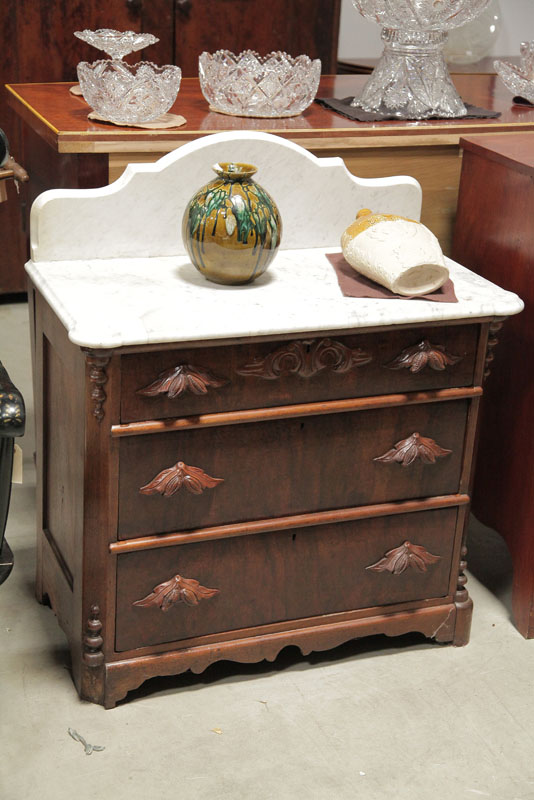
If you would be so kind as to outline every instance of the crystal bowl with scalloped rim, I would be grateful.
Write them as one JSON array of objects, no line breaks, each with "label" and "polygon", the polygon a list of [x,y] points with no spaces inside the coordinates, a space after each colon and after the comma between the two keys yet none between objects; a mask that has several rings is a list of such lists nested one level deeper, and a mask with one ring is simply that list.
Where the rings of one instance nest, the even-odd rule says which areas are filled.
[{"label": "crystal bowl with scalloped rim", "polygon": [[181,69],[173,65],[157,66],[150,62],[142,61],[132,65],[119,60],[105,59],[90,63],[81,61],[76,67],[81,91],[84,98],[97,114],[110,122],[132,124],[152,121],[168,111],[175,101],[181,83]]},{"label": "crystal bowl with scalloped rim", "polygon": [[199,74],[201,90],[213,111],[238,116],[270,118],[295,116],[303,112],[313,101],[317,92],[321,71],[320,59],[313,60],[305,55],[293,57],[284,52],[276,51],[262,57],[256,52],[248,50],[237,55],[227,50],[220,50],[212,54],[205,52],[199,56]]}]

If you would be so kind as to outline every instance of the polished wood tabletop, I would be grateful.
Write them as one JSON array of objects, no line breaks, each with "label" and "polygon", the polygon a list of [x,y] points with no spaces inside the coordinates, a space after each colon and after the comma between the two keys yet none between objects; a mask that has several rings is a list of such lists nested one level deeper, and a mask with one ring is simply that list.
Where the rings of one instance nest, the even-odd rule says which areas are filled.
[{"label": "polished wood tabletop", "polygon": [[[197,78],[184,78],[172,112],[186,117],[186,124],[179,128],[156,131],[122,127],[88,120],[89,107],[82,97],[73,95],[69,90],[73,83],[7,84],[9,103],[20,117],[43,139],[59,153],[105,153],[135,151],[167,151],[200,136],[223,131],[252,130],[272,132],[309,147],[313,139],[313,149],[368,147],[390,147],[393,143],[397,146],[457,144],[462,135],[534,130],[534,107],[514,105],[512,96],[496,75],[472,75],[454,75],[453,80],[463,99],[476,106],[501,113],[499,118],[364,122],[352,121],[315,103],[299,116],[281,119],[265,119],[234,117],[211,111],[201,92]],[[367,78],[363,75],[322,76],[318,96],[342,98],[360,93]]]}]

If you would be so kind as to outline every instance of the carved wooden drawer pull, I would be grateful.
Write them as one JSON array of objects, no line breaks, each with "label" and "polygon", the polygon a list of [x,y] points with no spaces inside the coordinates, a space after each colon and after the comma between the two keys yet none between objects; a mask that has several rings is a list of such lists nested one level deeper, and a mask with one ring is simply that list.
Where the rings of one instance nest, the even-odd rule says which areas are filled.
[{"label": "carved wooden drawer pull", "polygon": [[442,371],[462,360],[462,356],[457,356],[447,353],[444,346],[440,345],[434,345],[425,339],[418,344],[403,350],[400,355],[391,362],[385,365],[387,368],[397,370],[405,368],[414,373],[419,373],[427,366],[436,371]]},{"label": "carved wooden drawer pull", "polygon": [[218,594],[220,590],[204,587],[197,580],[185,578],[179,575],[175,575],[171,579],[156,586],[150,594],[143,598],[134,602],[133,606],[146,607],[157,606],[164,612],[168,611],[170,608],[178,603],[182,602],[190,606],[197,606],[201,600],[208,599]]},{"label": "carved wooden drawer pull", "polygon": [[402,545],[387,552],[384,557],[374,564],[366,567],[366,569],[378,572],[388,571],[394,575],[400,575],[409,567],[420,572],[427,572],[427,566],[435,563],[443,557],[432,554],[420,545],[415,545],[406,540]]},{"label": "carved wooden drawer pull", "polygon": [[188,364],[180,364],[160,374],[154,382],[141,389],[137,390],[137,394],[151,397],[165,394],[171,399],[176,398],[187,392],[199,395],[206,394],[210,388],[218,388],[228,383],[227,379],[216,376],[208,369]]},{"label": "carved wooden drawer pull", "polygon": [[324,370],[330,370],[339,373],[345,373],[372,360],[371,356],[359,348],[350,349],[340,342],[328,339],[320,340],[305,340],[289,343],[275,350],[264,358],[259,357],[236,371],[239,375],[248,376],[253,376],[266,380],[274,380],[286,375],[295,375],[306,378],[312,377]]},{"label": "carved wooden drawer pull", "polygon": [[418,458],[425,463],[432,464],[436,462],[436,459],[449,455],[452,451],[441,447],[433,440],[429,438],[421,436],[418,432],[414,432],[411,436],[396,443],[394,447],[381,456],[375,458],[372,460],[386,463],[391,462],[398,462],[404,467],[410,465]]},{"label": "carved wooden drawer pull", "polygon": [[224,479],[211,477],[200,468],[195,466],[190,466],[181,461],[173,466],[162,471],[157,475],[147,484],[139,489],[140,493],[147,495],[160,494],[166,497],[172,496],[183,487],[193,494],[201,494],[207,488],[213,488],[225,480]]}]

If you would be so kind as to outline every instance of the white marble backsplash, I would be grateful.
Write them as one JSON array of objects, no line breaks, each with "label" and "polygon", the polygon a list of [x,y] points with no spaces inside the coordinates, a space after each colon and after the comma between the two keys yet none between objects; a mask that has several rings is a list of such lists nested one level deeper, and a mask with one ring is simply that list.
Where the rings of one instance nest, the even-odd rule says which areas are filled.
[{"label": "white marble backsplash", "polygon": [[280,251],[268,271],[252,284],[241,286],[224,286],[208,282],[191,264],[186,256],[174,257],[28,263],[27,269],[33,281],[61,319],[73,343],[90,348],[113,348],[125,345],[136,345],[309,332],[367,328],[384,325],[430,323],[451,320],[508,316],[519,312],[524,305],[515,294],[505,291],[446,258],[459,303],[442,303],[420,300],[347,298],[341,294],[334,269],[326,258],[326,252],[339,252],[338,248]]},{"label": "white marble backsplash", "polygon": [[421,208],[421,187],[413,177],[359,179],[348,172],[341,158],[318,158],[295,143],[271,134],[244,131],[218,134],[204,137],[182,146],[153,163],[129,165],[123,175],[111,185],[96,189],[76,190],[50,190],[39,196],[31,209],[31,256],[34,261],[178,256],[186,253],[181,237],[181,224],[184,211],[192,195],[216,176],[210,167],[217,162],[238,161],[254,164],[258,169],[254,179],[270,193],[279,208],[283,225],[281,249],[337,246],[342,232],[353,220],[360,207],[402,215],[419,220]]}]

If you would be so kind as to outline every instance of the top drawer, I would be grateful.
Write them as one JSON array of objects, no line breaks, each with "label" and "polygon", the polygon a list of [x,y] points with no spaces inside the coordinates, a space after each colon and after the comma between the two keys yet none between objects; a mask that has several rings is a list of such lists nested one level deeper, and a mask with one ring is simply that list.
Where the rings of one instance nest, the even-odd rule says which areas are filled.
[{"label": "top drawer", "polygon": [[329,337],[320,334],[310,338],[227,346],[216,346],[122,356],[121,421],[125,423],[150,419],[161,419],[208,413],[373,395],[467,386],[472,385],[478,339],[478,325],[406,329],[377,333]]}]

